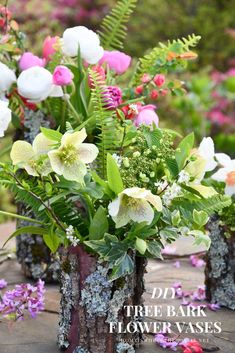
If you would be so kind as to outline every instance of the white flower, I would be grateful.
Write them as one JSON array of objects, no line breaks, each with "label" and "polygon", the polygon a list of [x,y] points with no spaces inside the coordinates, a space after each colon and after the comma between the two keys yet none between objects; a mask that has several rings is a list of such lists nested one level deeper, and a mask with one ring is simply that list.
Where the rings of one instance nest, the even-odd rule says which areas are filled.
[{"label": "white flower", "polygon": [[61,87],[53,84],[53,78],[51,73],[43,67],[35,66],[23,71],[19,76],[17,83],[19,94],[26,98],[31,102],[37,103],[42,101],[49,97],[59,97],[63,96],[63,92]]},{"label": "white flower", "polygon": [[232,161],[232,164],[235,160],[232,160],[227,154],[223,153],[219,153],[215,154],[215,156],[219,164],[220,165],[224,167],[225,167],[231,164]]},{"label": "white flower", "polygon": [[104,51],[100,44],[100,40],[98,35],[94,32],[83,26],[78,26],[66,29],[63,34],[62,45],[63,53],[71,57],[76,57],[78,53],[78,49],[80,48],[80,52],[81,56],[87,63],[91,64],[95,64],[102,58]]},{"label": "white flower", "polygon": [[49,174],[52,170],[50,164],[47,154],[50,149],[51,149],[54,142],[48,139],[41,133],[35,137],[32,146],[29,142],[19,140],[14,143],[10,154],[11,160],[12,158],[13,165],[17,165],[21,168],[25,169],[29,175],[36,176],[42,175],[45,176]]},{"label": "white flower", "polygon": [[151,203],[158,212],[162,211],[162,203],[160,197],[152,194],[151,191],[141,188],[135,187],[134,187],[123,190],[114,201],[110,203],[108,207],[110,216],[111,216],[116,224],[116,227],[119,228],[125,225],[131,221],[139,223],[145,222],[150,225],[153,220],[154,216],[154,211],[150,205]]},{"label": "white flower", "polygon": [[189,173],[184,170],[182,170],[181,172],[180,170],[178,181],[180,183],[186,183],[187,185],[188,181],[189,183],[190,177]]},{"label": "white flower", "polygon": [[51,164],[53,171],[59,175],[63,175],[65,179],[73,181],[83,182],[82,181],[87,172],[86,164],[93,162],[97,156],[99,151],[97,147],[93,144],[87,143],[83,143],[87,135],[84,128],[80,131],[74,132],[72,133],[68,132],[64,134],[61,140],[61,145],[58,149],[50,151],[48,154]]},{"label": "white flower", "polygon": [[6,65],[0,62],[0,96],[3,96],[4,92],[8,91],[13,83],[16,82],[16,76],[13,70],[9,69]]},{"label": "white flower", "polygon": [[225,190],[225,194],[230,196],[234,194],[235,194],[235,160],[233,160],[223,159],[224,167],[219,169],[216,173],[212,175],[212,179],[213,179],[220,182],[224,182],[226,185]]},{"label": "white flower", "polygon": [[201,142],[198,149],[200,156],[206,160],[205,171],[206,172],[211,171],[215,169],[217,165],[217,163],[214,158],[215,156],[215,152],[214,143],[211,137],[205,137]]},{"label": "white flower", "polygon": [[163,203],[167,206],[168,206],[172,203],[170,202],[179,195],[181,191],[181,187],[176,183],[173,183],[172,185],[167,188],[162,198],[163,199]]},{"label": "white flower", "polygon": [[6,131],[11,120],[11,111],[8,107],[8,102],[6,101],[1,101],[0,99],[0,137],[3,137],[4,135],[5,129]]}]

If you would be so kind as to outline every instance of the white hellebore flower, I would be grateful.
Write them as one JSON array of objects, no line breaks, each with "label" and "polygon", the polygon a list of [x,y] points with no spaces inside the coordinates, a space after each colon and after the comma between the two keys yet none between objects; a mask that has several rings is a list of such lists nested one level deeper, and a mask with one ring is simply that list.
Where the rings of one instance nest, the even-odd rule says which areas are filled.
[{"label": "white hellebore flower", "polygon": [[225,190],[225,194],[228,195],[232,196],[235,192],[235,160],[231,160],[230,157],[224,154],[217,154],[216,157],[221,165],[225,166],[224,167],[219,169],[216,173],[212,175],[212,179],[213,179],[220,182],[224,182],[226,185]]},{"label": "white hellebore flower", "polygon": [[146,222],[150,225],[153,220],[154,216],[154,210],[150,205],[151,203],[158,212],[162,211],[162,203],[160,197],[151,193],[152,192],[143,188],[133,187],[132,188],[128,188],[121,192],[115,200],[109,204],[109,208],[108,206],[110,216],[111,216],[116,224],[116,227],[119,228],[125,225],[131,221],[139,223]]},{"label": "white hellebore flower", "polygon": [[0,97],[4,95],[4,93],[8,91],[13,83],[16,82],[16,76],[13,70],[9,69],[6,65],[0,62]]},{"label": "white hellebore flower", "polygon": [[71,57],[76,57],[78,53],[78,49],[80,49],[81,58],[85,60],[88,64],[95,64],[102,58],[104,51],[100,44],[100,40],[98,35],[93,31],[83,26],[78,26],[66,29],[63,34],[62,45],[62,49],[65,54]]},{"label": "white hellebore flower", "polygon": [[61,145],[58,149],[50,151],[48,154],[51,164],[53,171],[59,175],[63,175],[65,179],[79,182],[83,182],[83,179],[87,172],[86,164],[93,162],[97,156],[99,151],[97,147],[93,144],[83,142],[87,136],[85,128],[80,131],[70,133],[68,132],[64,134],[61,140]]},{"label": "white hellebore flower", "polygon": [[20,95],[26,98],[31,102],[37,103],[42,101],[49,97],[59,97],[63,96],[63,91],[61,87],[53,84],[53,77],[51,73],[46,69],[42,67],[35,66],[21,72],[17,81],[18,91]]},{"label": "white hellebore flower", "polygon": [[36,176],[40,175],[45,176],[49,174],[52,171],[47,153],[53,146],[54,142],[48,139],[41,133],[35,137],[32,146],[30,143],[21,140],[17,141],[13,144],[10,156],[14,165],[18,165],[21,168],[25,169],[29,175]]},{"label": "white hellebore flower", "polygon": [[217,165],[217,163],[214,158],[215,156],[215,152],[214,143],[211,137],[205,137],[201,142],[198,149],[200,156],[206,160],[205,171],[206,172],[211,171],[215,169]]},{"label": "white hellebore flower", "polygon": [[4,135],[5,129],[6,131],[11,120],[11,111],[8,107],[8,102],[6,101],[1,101],[0,99],[0,137],[3,137]]}]

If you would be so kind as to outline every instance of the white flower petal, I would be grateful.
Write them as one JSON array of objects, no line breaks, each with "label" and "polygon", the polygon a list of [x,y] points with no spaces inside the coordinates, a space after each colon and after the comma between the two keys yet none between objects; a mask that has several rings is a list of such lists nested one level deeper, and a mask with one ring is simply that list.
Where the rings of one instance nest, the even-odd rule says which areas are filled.
[{"label": "white flower petal", "polygon": [[230,170],[227,168],[223,168],[219,169],[216,173],[211,176],[212,179],[220,182],[225,182],[227,175]]},{"label": "white flower petal", "polygon": [[34,157],[34,151],[31,144],[27,142],[19,140],[20,141],[17,141],[13,144],[12,149],[10,154],[11,160],[12,158],[13,165],[20,164],[24,165],[25,164]]},{"label": "white flower petal", "polygon": [[43,133],[39,133],[35,138],[32,145],[33,147],[33,149],[36,155],[42,154],[46,154],[51,150],[53,145],[56,142],[51,140],[50,140],[43,135]]},{"label": "white flower petal", "polygon": [[219,153],[215,154],[215,156],[220,165],[221,165],[225,167],[231,162],[231,160],[230,156],[226,155],[228,154],[222,153]]},{"label": "white flower petal", "polygon": [[64,171],[65,168],[63,163],[59,155],[59,150],[48,151],[48,156],[51,164],[52,170],[59,175],[62,175]]},{"label": "white flower petal", "polygon": [[225,190],[225,194],[231,196],[235,194],[235,185],[226,185]]},{"label": "white flower petal", "polygon": [[112,217],[116,217],[118,214],[119,210],[122,197],[121,195],[119,196],[115,199],[115,200],[110,203],[108,207],[109,215]]},{"label": "white flower petal", "polygon": [[162,210],[162,202],[160,197],[156,195],[154,195],[149,191],[148,195],[144,198],[153,205],[158,212],[161,212]]},{"label": "white flower petal", "polygon": [[24,168],[27,172],[29,175],[34,176],[39,176],[39,175],[34,168],[32,168],[29,164],[25,164],[24,167]]},{"label": "white flower petal", "polygon": [[120,205],[120,208],[117,216],[113,217],[112,217],[116,225],[116,228],[119,228],[124,226],[131,220],[127,211],[125,207],[122,207],[122,205]]},{"label": "white flower petal", "polygon": [[148,194],[148,191],[146,189],[137,187],[131,187],[133,188],[128,188],[124,190],[123,191],[122,193],[130,197],[134,198],[141,199],[145,198]]},{"label": "white flower petal", "polygon": [[52,97],[63,97],[64,95],[62,87],[57,85],[52,85],[51,90],[49,96]]},{"label": "white flower petal", "polygon": [[70,165],[66,165],[64,168],[63,175],[65,179],[72,181],[76,181],[82,183],[83,183],[84,179],[85,174],[86,176],[87,170],[85,164],[79,161],[77,161],[77,162]]},{"label": "white flower petal", "polygon": [[9,69],[8,66],[7,66],[1,62],[0,63],[0,92],[4,92],[8,91],[13,83],[16,82],[16,76],[13,70]]},{"label": "white flower petal", "polygon": [[87,143],[83,143],[78,147],[79,158],[82,162],[87,163],[85,164],[91,163],[95,160],[99,152],[98,148],[93,144]]},{"label": "white flower petal", "polygon": [[5,129],[6,131],[11,121],[11,117],[12,113],[10,109],[8,107],[8,102],[6,101],[1,101],[0,99],[0,137],[3,137],[4,135]]},{"label": "white flower petal", "polygon": [[135,222],[139,223],[143,222],[147,222],[147,224],[150,224],[153,220],[154,216],[154,212],[152,208],[146,200],[137,200],[136,203],[135,207],[129,207],[127,210],[127,212],[130,218]]},{"label": "white flower petal", "polygon": [[84,140],[85,140],[87,136],[85,128],[82,129],[82,130],[71,133],[68,132],[64,134],[61,141],[61,145],[64,146],[68,145],[72,145],[77,148],[80,147],[80,146]]}]

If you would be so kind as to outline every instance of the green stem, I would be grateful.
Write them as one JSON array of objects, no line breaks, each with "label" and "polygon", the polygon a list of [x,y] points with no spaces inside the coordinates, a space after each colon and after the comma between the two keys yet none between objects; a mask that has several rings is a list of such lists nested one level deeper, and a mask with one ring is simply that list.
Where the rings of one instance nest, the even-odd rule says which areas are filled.
[{"label": "green stem", "polygon": [[67,100],[66,101],[70,109],[73,113],[75,117],[80,124],[81,120],[80,116],[76,110],[73,105],[70,101],[69,99]]},{"label": "green stem", "polygon": [[32,219],[28,217],[23,216],[16,214],[4,211],[1,211],[0,209],[0,215],[3,215],[19,219],[34,223],[35,223],[43,225],[44,223],[40,221],[33,219]]}]

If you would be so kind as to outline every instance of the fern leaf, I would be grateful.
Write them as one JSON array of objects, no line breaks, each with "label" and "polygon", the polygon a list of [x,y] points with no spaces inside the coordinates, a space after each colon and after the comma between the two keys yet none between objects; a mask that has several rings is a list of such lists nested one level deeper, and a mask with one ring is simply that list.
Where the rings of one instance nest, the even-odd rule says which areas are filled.
[{"label": "fern leaf", "polygon": [[101,43],[104,48],[108,50],[119,49],[123,49],[123,42],[126,36],[126,32],[127,30],[126,25],[137,3],[137,0],[120,0],[107,16],[104,19],[101,26],[101,31],[99,32],[101,40]]},{"label": "fern leaf", "polygon": [[[136,85],[139,83],[140,76],[141,78],[145,72],[151,75],[155,75],[156,73],[161,72],[168,69],[168,55],[172,52],[179,55],[189,51],[193,47],[197,45],[201,37],[194,34],[188,36],[188,38],[184,38],[171,41],[168,41],[167,44],[159,43],[159,45],[153,49],[150,53],[146,54],[143,58],[141,58],[138,64],[137,70],[133,80],[133,84]],[[176,60],[176,66],[184,64],[184,60]]]},{"label": "fern leaf", "polygon": [[93,86],[91,96],[91,101],[93,105],[93,117],[96,122],[96,126],[98,130],[97,144],[99,149],[99,154],[97,160],[97,172],[102,178],[106,178],[106,161],[108,153],[114,153],[118,146],[115,114],[115,110],[110,110],[109,107],[112,106],[112,102],[107,91],[107,88],[102,80],[98,74],[91,70],[88,70],[93,83]]}]

